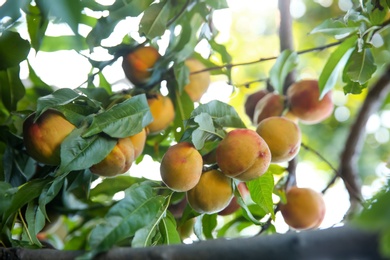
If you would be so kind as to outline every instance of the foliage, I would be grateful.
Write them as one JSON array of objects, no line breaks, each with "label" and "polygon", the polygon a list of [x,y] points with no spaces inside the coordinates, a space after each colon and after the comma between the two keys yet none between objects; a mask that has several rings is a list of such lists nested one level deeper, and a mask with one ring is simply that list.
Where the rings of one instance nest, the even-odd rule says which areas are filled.
[{"label": "foliage", "polygon": [[[146,98],[165,90],[174,103],[176,116],[172,125],[162,133],[148,136],[143,155],[137,161],[141,166],[146,155],[158,162],[171,144],[189,140],[202,155],[211,153],[230,128],[251,128],[241,114],[238,106],[215,100],[205,103],[192,103],[184,90],[189,74],[183,62],[190,57],[195,57],[206,65],[213,76],[222,77],[233,84],[235,67],[254,64],[252,62],[235,64],[233,54],[228,48],[229,43],[223,44],[218,41],[218,32],[213,25],[213,13],[229,7],[226,1],[127,0],[105,5],[92,0],[52,1],[48,0],[22,1],[7,0],[0,8],[0,155],[0,244],[5,247],[17,246],[40,248],[44,238],[55,244],[57,234],[49,232],[47,223],[59,216],[67,234],[57,246],[64,249],[89,250],[82,258],[90,258],[115,246],[146,246],[181,243],[180,231],[188,220],[196,218],[193,239],[209,239],[240,236],[244,230],[255,230],[254,234],[276,232],[271,220],[275,220],[279,200],[285,201],[284,192],[289,173],[285,165],[272,165],[263,176],[247,183],[250,195],[246,197],[238,192],[238,183],[234,183],[235,195],[240,208],[228,216],[198,214],[187,205],[177,217],[171,208],[183,200],[184,194],[171,192],[158,181],[126,175],[102,179],[89,171],[90,167],[105,158],[115,145],[117,139],[137,134],[153,120]],[[370,1],[366,0],[337,17],[329,17],[311,30],[310,36],[338,40],[326,47],[335,47],[321,65],[319,84],[322,95],[338,88],[341,81],[343,93],[349,96],[353,94],[363,99],[366,90],[388,62],[382,55],[389,53],[389,1],[382,0]],[[30,114],[36,111],[36,118],[52,107],[60,112],[77,127],[61,144],[61,163],[58,167],[39,164],[27,154],[22,139],[22,122]],[[43,81],[30,63],[29,55],[45,52],[52,55],[65,50],[72,50],[87,58],[92,68],[86,77],[86,81],[78,87],[57,89]],[[150,81],[140,86],[133,86],[128,82],[127,88],[116,92],[106,77],[105,70],[137,47],[144,45],[154,46],[163,54],[154,67]],[[300,72],[300,64],[305,62],[303,54],[327,48],[323,46],[315,46],[308,51],[285,50],[275,57],[267,76],[268,86],[283,94],[286,76],[294,70]],[[382,249],[389,256],[390,227],[385,220],[388,216],[389,192],[383,192],[377,201],[373,201],[356,221],[360,224],[382,231]],[[129,18],[138,18],[138,33],[122,35],[120,44],[112,46],[105,45],[119,24]],[[330,128],[335,132],[345,129],[333,119],[305,131],[314,145],[323,137],[329,138]],[[59,24],[66,25],[73,33],[56,36],[47,35],[47,27]],[[28,67],[28,82],[19,76],[22,66]],[[102,60],[94,58],[102,49],[109,54],[109,58]],[[195,51],[201,44],[206,44],[207,54]],[[85,36],[81,31],[82,27],[91,28]],[[166,41],[166,50],[162,46],[161,41]],[[336,136],[333,141],[340,147]],[[336,155],[332,149],[330,157]],[[213,163],[207,167],[218,167]]]}]

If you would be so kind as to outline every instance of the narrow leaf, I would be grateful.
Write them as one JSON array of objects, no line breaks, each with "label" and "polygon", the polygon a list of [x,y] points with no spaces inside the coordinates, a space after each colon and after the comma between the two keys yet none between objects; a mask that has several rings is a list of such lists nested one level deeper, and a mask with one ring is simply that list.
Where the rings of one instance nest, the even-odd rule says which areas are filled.
[{"label": "narrow leaf", "polygon": [[167,245],[178,244],[182,243],[181,242],[180,236],[177,230],[176,223],[175,219],[171,213],[167,212],[167,216],[162,219],[159,225],[159,229],[163,239],[163,243]]},{"label": "narrow leaf", "polygon": [[112,137],[117,138],[124,138],[138,133],[153,120],[149,108],[146,97],[143,93],[142,95],[138,95],[128,99],[116,105],[104,112],[95,116],[89,128],[83,133],[83,137],[88,137],[103,132]]},{"label": "narrow leaf", "polygon": [[41,195],[42,191],[46,185],[51,180],[48,178],[46,179],[36,179],[26,183],[18,188],[18,190],[12,197],[12,201],[10,206],[7,211],[3,214],[3,219],[2,223],[4,223],[8,222],[8,220],[9,216],[10,216],[16,212],[23,206],[34,199]]},{"label": "narrow leaf", "polygon": [[[17,105],[18,101],[24,97],[26,91],[24,86],[19,76],[20,70],[19,66],[11,67],[4,70],[0,70],[0,86],[1,100],[7,110],[14,111],[17,109]],[[1,61],[1,56],[0,59]]]},{"label": "narrow leaf", "polygon": [[164,197],[155,194],[151,186],[144,184],[139,185],[134,185],[125,191],[125,198],[120,201],[111,208],[105,217],[104,222],[96,226],[91,233],[89,244],[91,251],[87,256],[91,258],[97,254],[108,250],[118,242],[131,237],[139,230],[149,225],[156,217],[164,201]]},{"label": "narrow leaf", "polygon": [[206,239],[213,239],[214,237],[213,232],[217,225],[217,214],[206,214],[202,216],[202,227],[203,233]]},{"label": "narrow leaf", "polygon": [[329,90],[333,89],[336,83],[338,75],[343,68],[352,52],[357,40],[355,36],[346,40],[331,54],[322,71],[319,77],[320,98],[322,98]]},{"label": "narrow leaf", "polygon": [[117,143],[117,140],[112,138],[108,138],[105,136],[99,135],[95,135],[90,137],[84,138],[80,136],[83,130],[80,128],[73,131],[66,137],[61,145],[61,162],[59,170],[58,169],[59,174],[72,171],[87,169],[93,165],[98,163],[106,157],[114,147]]},{"label": "narrow leaf", "polygon": [[199,125],[192,134],[192,141],[196,149],[199,150],[203,148],[204,144],[208,137],[213,136],[211,135],[216,134],[212,119],[210,115],[206,113],[202,113],[196,116],[195,115],[194,121],[199,124]]},{"label": "narrow leaf", "polygon": [[234,195],[236,198],[237,203],[239,204],[242,209],[242,213],[245,218],[253,223],[253,224],[258,225],[263,225],[263,223],[258,220],[252,213],[251,208],[246,204],[238,190],[239,189],[235,189]]},{"label": "narrow leaf", "polygon": [[0,70],[4,70],[8,68],[17,66],[20,62],[26,59],[28,54],[30,50],[30,45],[28,41],[23,39],[17,32],[9,31],[11,30],[5,30],[0,36]]},{"label": "narrow leaf", "polygon": [[272,86],[276,89],[278,93],[283,93],[284,83],[287,76],[298,64],[298,57],[297,53],[291,50],[286,49],[279,55],[275,63],[271,69],[269,74],[270,78],[270,82]]},{"label": "narrow leaf", "polygon": [[45,218],[40,209],[35,203],[31,201],[31,202],[28,203],[25,216],[28,228],[28,231],[32,240],[32,242],[36,245],[41,246],[41,244],[36,235],[42,230],[45,224]]},{"label": "narrow leaf", "polygon": [[170,1],[162,2],[153,4],[146,9],[142,18],[140,22],[140,27],[139,32],[145,34],[146,37],[150,39],[163,35],[167,28],[167,24],[169,16],[171,6]]},{"label": "narrow leaf", "polygon": [[272,219],[274,219],[275,218],[273,205],[272,196],[274,185],[274,180],[273,176],[271,172],[267,171],[267,172],[258,178],[254,180],[247,182],[248,189],[249,189],[252,200],[258,205],[262,207],[266,212],[271,214]]},{"label": "narrow leaf", "polygon": [[198,115],[202,113],[208,113],[212,117],[213,121],[222,127],[226,127],[245,128],[245,125],[236,111],[232,106],[223,102],[217,100],[213,100],[208,103],[198,106],[191,114],[191,118],[195,118]]},{"label": "narrow leaf", "polygon": [[346,68],[345,72],[349,77],[351,81],[359,83],[361,85],[366,83],[373,75],[377,68],[375,64],[374,58],[370,49],[366,48],[359,52],[356,49],[349,58]]},{"label": "narrow leaf", "polygon": [[358,30],[358,26],[349,26],[343,22],[342,21],[331,18],[326,20],[316,27],[310,32],[311,34],[318,33],[322,33],[327,34],[333,36],[338,39],[340,39],[346,37],[350,35]]}]

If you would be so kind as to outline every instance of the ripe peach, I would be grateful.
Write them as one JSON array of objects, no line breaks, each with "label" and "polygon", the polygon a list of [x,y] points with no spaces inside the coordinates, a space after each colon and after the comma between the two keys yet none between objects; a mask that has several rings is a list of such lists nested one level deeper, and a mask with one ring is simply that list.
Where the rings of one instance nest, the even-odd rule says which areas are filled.
[{"label": "ripe peach", "polygon": [[215,169],[203,173],[199,181],[195,186],[195,187],[187,191],[187,199],[190,206],[196,211],[200,213],[204,213],[211,214],[216,213],[220,211],[226,207],[230,202],[233,197],[232,179],[223,174],[221,171]]},{"label": "ripe peach", "polygon": [[126,76],[133,84],[138,85],[146,83],[150,78],[152,74],[153,67],[158,60],[161,56],[158,51],[158,50],[151,46],[142,46],[137,48],[123,57],[122,67]]},{"label": "ripe peach", "polygon": [[311,229],[317,228],[322,222],[325,215],[325,204],[321,193],[319,193],[309,188],[305,188],[291,187],[286,193],[287,204],[280,204],[280,210],[284,219],[287,224],[293,228],[298,230]]},{"label": "ripe peach", "polygon": [[253,121],[255,125],[259,124],[260,122],[266,118],[273,116],[281,116],[284,110],[285,106],[285,102],[286,98],[282,95],[280,95],[276,93],[269,93],[261,99],[256,105],[254,111]]},{"label": "ripe peach", "polygon": [[138,158],[142,153],[145,146],[145,145],[147,134],[146,128],[143,128],[142,131],[134,135],[129,137],[133,144],[134,148],[134,159]]},{"label": "ripe peach", "polygon": [[269,91],[265,89],[263,89],[251,94],[247,97],[244,105],[245,109],[245,112],[248,116],[253,123],[253,121],[255,108],[257,103],[266,95],[270,92]]},{"label": "ripe peach", "polygon": [[191,73],[199,71],[206,69],[206,67],[199,60],[192,58],[190,58],[185,61],[185,64],[188,68],[190,73],[189,78],[189,82],[184,88],[184,90],[189,96],[193,102],[198,102],[206,91],[207,91],[210,83],[210,73],[207,71],[199,73],[191,74]]},{"label": "ripe peach", "polygon": [[193,145],[187,142],[181,142],[172,146],[167,150],[162,159],[160,166],[160,172],[162,180],[166,185],[168,187],[173,190],[178,192],[182,192],[187,191],[193,188],[199,181],[202,172],[203,166],[203,162],[201,154],[197,151]]},{"label": "ripe peach", "polygon": [[236,177],[241,174],[246,173],[241,177],[247,177],[246,174],[250,175],[251,178],[254,175],[252,169],[256,168],[256,176],[260,176],[268,169],[271,158],[271,154],[267,144],[254,130],[248,129],[234,129],[227,134],[217,147],[216,156],[217,163],[222,172],[229,177]]},{"label": "ripe peach", "polygon": [[301,139],[301,132],[299,126],[295,123],[289,119],[284,117],[269,117],[260,122],[257,127],[256,131],[265,141],[267,143],[272,155],[271,161],[275,163],[291,161],[289,160],[293,159],[297,155],[300,149]]},{"label": "ripe peach", "polygon": [[134,154],[135,150],[130,138],[129,137],[125,138],[119,138],[116,145],[106,157],[100,162],[90,167],[90,171],[93,173],[101,176],[110,177],[125,173],[129,170],[134,160]]},{"label": "ripe peach", "polygon": [[332,93],[330,90],[320,101],[320,93],[318,84],[318,80],[303,80],[293,84],[288,88],[287,93],[287,99],[288,97],[290,111],[298,117],[303,123],[310,124],[314,124],[320,122],[329,117],[332,113],[334,106],[332,99]]},{"label": "ripe peach", "polygon": [[75,129],[75,126],[68,121],[61,113],[52,109],[46,111],[34,122],[35,113],[34,113],[27,117],[23,124],[23,139],[28,154],[37,161],[49,165],[60,165],[60,148],[61,144],[68,134]]},{"label": "ripe peach", "polygon": [[160,94],[158,94],[154,97],[148,98],[148,102],[150,109],[150,111],[153,117],[153,121],[147,126],[149,134],[155,134],[160,132],[166,129],[173,121],[175,117],[175,111],[173,103],[169,96],[163,96]]}]

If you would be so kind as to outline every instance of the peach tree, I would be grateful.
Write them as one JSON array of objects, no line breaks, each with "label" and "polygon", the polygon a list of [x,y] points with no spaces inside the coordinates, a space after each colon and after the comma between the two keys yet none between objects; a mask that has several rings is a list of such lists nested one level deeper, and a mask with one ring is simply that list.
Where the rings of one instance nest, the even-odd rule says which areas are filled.
[{"label": "peach tree", "polygon": [[[64,0],[6,1],[0,1],[0,248],[38,249],[49,246],[62,250],[82,250],[80,258],[92,258],[115,247],[150,247],[224,238],[254,237],[277,233],[279,220],[284,218],[293,231],[319,228],[326,214],[323,197],[340,182],[349,196],[349,205],[343,210],[346,214],[340,223],[366,228],[378,234],[381,254],[390,256],[389,140],[388,135],[390,77],[389,56],[390,2],[383,0],[349,1],[348,11],[334,3],[327,7],[306,0],[307,15],[293,19],[290,12],[290,1],[279,1],[279,19],[273,31],[260,36],[269,56],[259,56],[246,60],[243,48],[239,48],[245,36],[231,42],[219,40],[222,34],[214,22],[219,12],[232,9],[230,1],[127,0],[123,1]],[[79,85],[63,87],[45,82],[33,57],[42,53],[54,57],[63,51],[75,53],[87,63],[88,70]],[[288,192],[298,190],[300,165],[309,165],[327,176],[318,179],[320,188],[304,189],[305,197]],[[384,118],[377,133],[367,133],[373,118]],[[268,34],[278,34],[279,46],[265,44]],[[120,83],[109,80],[113,68],[120,69]],[[228,101],[222,101],[218,96],[227,89],[231,91]],[[217,90],[212,100],[203,99],[213,88]],[[54,68],[67,73],[58,58]],[[134,167],[142,167],[141,177],[133,172]],[[368,186],[375,190],[368,195],[363,192]],[[46,70],[53,70],[52,64],[43,64]],[[340,119],[346,109],[349,114],[344,120]],[[152,162],[160,165],[157,169],[149,167]]]}]

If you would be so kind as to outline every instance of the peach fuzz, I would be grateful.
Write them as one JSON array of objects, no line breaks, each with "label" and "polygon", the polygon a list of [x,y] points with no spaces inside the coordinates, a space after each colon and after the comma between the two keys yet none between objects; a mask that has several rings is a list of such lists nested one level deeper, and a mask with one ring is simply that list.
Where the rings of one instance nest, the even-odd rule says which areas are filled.
[{"label": "peach fuzz", "polygon": [[199,153],[191,143],[185,142],[180,142],[168,148],[161,161],[160,168],[160,172],[162,180],[168,188],[174,191],[180,192],[184,192],[190,190],[198,183],[202,173],[203,167],[203,162],[201,154]]}]

